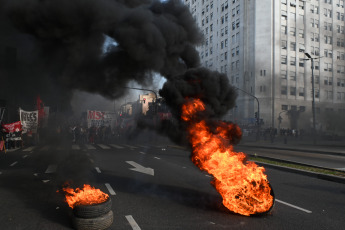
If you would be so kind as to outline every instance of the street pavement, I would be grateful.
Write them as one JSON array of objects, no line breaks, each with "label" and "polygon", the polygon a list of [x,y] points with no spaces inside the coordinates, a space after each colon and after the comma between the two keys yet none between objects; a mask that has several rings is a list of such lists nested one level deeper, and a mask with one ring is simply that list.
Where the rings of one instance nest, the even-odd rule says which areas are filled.
[{"label": "street pavement", "polygon": [[270,214],[257,217],[246,217],[231,213],[221,204],[221,197],[210,183],[212,177],[206,173],[199,170],[189,159],[190,152],[183,148],[162,142],[142,143],[136,141],[97,145],[74,144],[38,146],[16,150],[0,156],[0,198],[1,203],[0,214],[1,229],[39,229],[71,229],[71,210],[64,201],[61,193],[56,192],[64,182],[69,181],[76,186],[88,183],[109,194],[113,201],[114,222],[110,229],[295,229],[343,229],[344,223],[345,185],[267,167],[266,171],[269,180],[274,190],[276,201],[273,209]]}]

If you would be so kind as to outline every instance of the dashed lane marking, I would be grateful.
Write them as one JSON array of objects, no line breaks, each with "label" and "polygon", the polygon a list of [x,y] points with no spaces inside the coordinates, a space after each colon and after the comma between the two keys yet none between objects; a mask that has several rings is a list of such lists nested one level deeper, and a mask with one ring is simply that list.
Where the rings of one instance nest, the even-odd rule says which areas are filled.
[{"label": "dashed lane marking", "polygon": [[142,154],[147,154],[144,152],[139,152]]},{"label": "dashed lane marking", "polygon": [[87,144],[86,145],[87,149],[91,150],[94,149],[92,150],[96,149],[94,146]]},{"label": "dashed lane marking", "polygon": [[159,160],[161,158],[158,157],[154,157],[154,158]]},{"label": "dashed lane marking", "polygon": [[131,215],[126,215],[128,216],[125,216],[127,220],[131,226],[133,230],[141,230],[141,229],[138,225],[134,219]]},{"label": "dashed lane marking", "polygon": [[123,149],[124,147],[118,145],[112,144],[109,145],[111,146],[118,149]]},{"label": "dashed lane marking", "polygon": [[57,165],[56,164],[53,164],[49,165],[45,172],[46,174],[55,173],[57,170]]},{"label": "dashed lane marking", "polygon": [[28,157],[28,155],[24,155],[22,158],[24,159]]},{"label": "dashed lane marking", "polygon": [[302,208],[286,202],[276,199],[275,200],[275,201],[286,205],[293,208],[297,209],[310,214],[311,212],[312,214],[312,211]]},{"label": "dashed lane marking", "polygon": [[99,144],[97,145],[103,149],[110,149],[110,147],[102,144]]},{"label": "dashed lane marking", "polygon": [[108,190],[111,195],[116,195],[115,191],[113,189],[109,183],[105,183],[105,187],[106,186]]},{"label": "dashed lane marking", "polygon": [[23,150],[23,151],[27,152],[25,151],[32,151],[35,147],[36,146],[32,146],[30,147],[29,147]]},{"label": "dashed lane marking", "polygon": [[101,173],[101,169],[100,171],[99,167],[95,167],[95,171],[96,169],[97,173]]},{"label": "dashed lane marking", "polygon": [[124,145],[124,146],[134,149],[139,148],[134,146],[129,145]]},{"label": "dashed lane marking", "polygon": [[12,167],[18,163],[16,160],[15,162],[13,162],[10,166]]}]

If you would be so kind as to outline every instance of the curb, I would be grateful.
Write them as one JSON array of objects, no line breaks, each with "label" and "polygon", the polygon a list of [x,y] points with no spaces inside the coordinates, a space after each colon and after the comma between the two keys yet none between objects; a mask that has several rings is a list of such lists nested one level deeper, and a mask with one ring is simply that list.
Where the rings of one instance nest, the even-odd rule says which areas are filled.
[{"label": "curb", "polygon": [[321,179],[334,182],[341,183],[345,184],[345,179],[344,177],[334,176],[323,174],[311,172],[309,171],[292,168],[287,167],[283,166],[279,166],[267,163],[260,162],[254,161],[256,164],[265,166],[267,167],[285,171],[295,173],[301,174],[306,176],[310,176],[319,179]]},{"label": "curb", "polygon": [[312,153],[315,153],[331,155],[345,156],[345,153],[336,152],[332,152],[313,149],[308,149],[292,148],[268,146],[253,145],[249,145],[244,144],[240,145],[236,145],[240,147],[240,146],[254,148],[258,148],[275,149],[279,150],[296,151]]}]

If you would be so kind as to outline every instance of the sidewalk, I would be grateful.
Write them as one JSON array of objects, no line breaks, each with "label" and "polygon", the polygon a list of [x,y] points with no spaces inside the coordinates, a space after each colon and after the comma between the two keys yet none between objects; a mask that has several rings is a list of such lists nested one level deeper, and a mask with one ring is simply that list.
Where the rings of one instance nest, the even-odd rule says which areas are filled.
[{"label": "sidewalk", "polygon": [[271,140],[264,140],[261,136],[261,139],[257,141],[252,137],[243,137],[239,145],[240,146],[256,147],[263,148],[275,149],[290,150],[307,152],[311,152],[325,154],[337,155],[341,155],[345,156],[345,142],[339,141],[317,140],[316,145],[313,144],[313,140],[309,138],[309,139],[305,138],[301,140],[290,136],[285,144],[284,139],[285,138],[281,137],[275,138],[272,144]]}]

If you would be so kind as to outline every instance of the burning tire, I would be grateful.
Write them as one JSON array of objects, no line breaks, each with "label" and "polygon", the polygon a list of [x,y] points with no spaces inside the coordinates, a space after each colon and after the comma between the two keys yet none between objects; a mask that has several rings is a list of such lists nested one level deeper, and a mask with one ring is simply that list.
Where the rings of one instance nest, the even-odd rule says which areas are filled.
[{"label": "burning tire", "polygon": [[73,212],[76,217],[85,218],[93,218],[102,216],[109,212],[111,210],[112,204],[111,198],[109,197],[105,202],[97,204],[87,205],[76,205],[74,209],[73,208]]},{"label": "burning tire", "polygon": [[108,228],[112,225],[113,221],[113,213],[110,209],[110,211],[103,215],[98,217],[92,218],[82,218],[75,216],[72,218],[73,226],[76,230],[102,230]]}]

